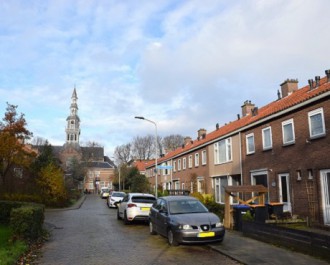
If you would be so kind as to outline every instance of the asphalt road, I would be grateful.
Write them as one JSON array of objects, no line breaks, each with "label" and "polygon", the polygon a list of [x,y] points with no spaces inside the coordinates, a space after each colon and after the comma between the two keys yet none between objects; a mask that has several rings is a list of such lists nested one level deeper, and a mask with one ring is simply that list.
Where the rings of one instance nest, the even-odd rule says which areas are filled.
[{"label": "asphalt road", "polygon": [[169,264],[173,265],[178,264],[182,265],[187,264],[191,265],[196,264],[203,265],[226,264],[230,265],[239,263],[211,249],[206,245],[181,245],[177,247],[170,247],[167,243],[166,239],[158,235],[154,236],[149,235],[148,225],[144,223],[137,223],[130,225],[124,225],[122,221],[118,221],[116,217],[116,209],[109,209],[106,204],[105,200],[96,195],[88,195],[84,203],[79,209],[59,211],[46,211],[45,221],[46,227],[51,231],[51,238],[45,244],[41,250],[41,257],[37,260],[35,264],[46,265],[71,265],[75,264],[84,265],[101,265],[106,264],[119,265],[161,265]]}]

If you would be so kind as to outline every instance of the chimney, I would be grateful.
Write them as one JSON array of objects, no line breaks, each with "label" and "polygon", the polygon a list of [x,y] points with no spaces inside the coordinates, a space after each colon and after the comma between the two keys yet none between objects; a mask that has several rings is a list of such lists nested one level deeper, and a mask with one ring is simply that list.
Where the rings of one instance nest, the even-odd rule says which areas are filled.
[{"label": "chimney", "polygon": [[281,86],[281,90],[282,98],[283,98],[291,94],[297,90],[298,90],[298,80],[296,79],[287,79],[279,86]]},{"label": "chimney", "polygon": [[258,107],[254,107],[251,111],[253,117],[254,116],[258,115]]},{"label": "chimney", "polygon": [[205,138],[206,132],[207,132],[206,129],[202,129],[202,128],[198,130],[198,138]]},{"label": "chimney", "polygon": [[219,123],[216,123],[216,130],[220,129],[219,128]]},{"label": "chimney", "polygon": [[192,141],[192,138],[188,136],[184,138],[184,144],[186,145]]},{"label": "chimney", "polygon": [[327,82],[330,82],[330,69],[329,69],[325,71],[327,78]]},{"label": "chimney", "polygon": [[318,87],[320,84],[320,76],[315,76],[315,87]]},{"label": "chimney", "polygon": [[241,105],[242,111],[242,116],[244,117],[250,114],[251,114],[251,110],[256,106],[250,102],[252,101],[246,100],[242,106]]},{"label": "chimney", "polygon": [[314,85],[313,86],[314,80],[313,79],[309,79],[308,81],[310,89],[311,90],[312,90]]}]

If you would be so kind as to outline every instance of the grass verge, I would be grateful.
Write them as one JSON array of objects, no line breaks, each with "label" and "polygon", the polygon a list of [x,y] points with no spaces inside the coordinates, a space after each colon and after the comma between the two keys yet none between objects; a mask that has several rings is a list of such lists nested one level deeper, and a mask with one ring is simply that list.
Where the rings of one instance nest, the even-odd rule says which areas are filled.
[{"label": "grass verge", "polygon": [[9,227],[5,225],[0,225],[0,264],[3,265],[11,265],[16,264],[16,263],[20,256],[24,254],[28,249],[29,247],[27,243],[23,241],[19,240],[12,241],[14,240],[10,239],[12,238],[12,233]]}]

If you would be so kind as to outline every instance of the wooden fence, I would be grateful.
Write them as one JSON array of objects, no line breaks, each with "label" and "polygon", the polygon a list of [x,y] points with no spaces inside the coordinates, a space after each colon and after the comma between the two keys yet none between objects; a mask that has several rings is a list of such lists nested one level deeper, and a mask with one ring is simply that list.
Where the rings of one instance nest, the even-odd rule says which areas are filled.
[{"label": "wooden fence", "polygon": [[304,253],[313,256],[322,258],[330,262],[330,233],[322,233],[323,231],[319,233],[312,232],[303,230],[293,229],[275,225],[246,221],[242,221],[242,231],[244,235],[258,240],[280,246],[286,247],[296,251]]}]

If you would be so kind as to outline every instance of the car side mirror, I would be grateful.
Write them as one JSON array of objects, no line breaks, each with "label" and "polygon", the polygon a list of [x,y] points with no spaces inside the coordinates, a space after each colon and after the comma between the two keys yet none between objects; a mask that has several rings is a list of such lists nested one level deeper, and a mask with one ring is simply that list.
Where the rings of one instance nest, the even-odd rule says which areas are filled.
[{"label": "car side mirror", "polygon": [[167,209],[161,208],[159,211],[159,212],[167,215],[168,213]]}]

